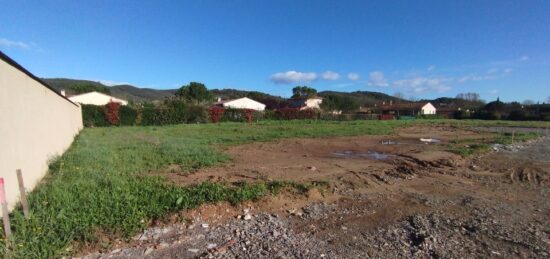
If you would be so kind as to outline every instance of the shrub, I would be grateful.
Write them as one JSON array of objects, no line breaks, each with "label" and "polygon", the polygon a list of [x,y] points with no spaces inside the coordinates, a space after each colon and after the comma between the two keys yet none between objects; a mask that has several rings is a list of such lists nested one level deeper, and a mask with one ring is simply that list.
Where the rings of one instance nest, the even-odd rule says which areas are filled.
[{"label": "shrub", "polygon": [[118,125],[120,121],[119,114],[120,103],[113,102],[109,102],[109,103],[105,105],[105,110],[104,108],[105,114],[105,116],[110,125]]},{"label": "shrub", "polygon": [[241,111],[243,115],[243,116],[246,120],[246,122],[252,122],[253,118],[254,110],[250,109],[242,109]]},{"label": "shrub", "polygon": [[137,116],[138,114],[136,110],[131,107],[127,106],[120,106],[119,111],[120,125],[130,126],[136,124]]},{"label": "shrub", "polygon": [[225,111],[223,108],[219,107],[213,107],[209,109],[208,112],[210,119],[213,123],[219,123],[223,116]]},{"label": "shrub", "polygon": [[100,127],[109,125],[109,123],[106,118],[104,110],[104,107],[100,106],[92,105],[82,105],[82,111],[83,123],[85,127]]},{"label": "shrub", "polygon": [[281,108],[276,111],[277,117],[279,119],[289,120],[298,119],[299,109],[297,108]]},{"label": "shrub", "polygon": [[224,109],[223,116],[222,116],[220,121],[227,122],[229,121],[234,122],[243,122],[246,120],[245,119],[241,110],[242,109],[226,108],[221,108]]},{"label": "shrub", "polygon": [[186,124],[187,123],[200,123],[207,122],[208,120],[208,114],[207,110],[204,106],[200,105],[193,105],[189,104],[185,106],[184,116]]},{"label": "shrub", "polygon": [[313,109],[303,109],[305,110],[300,110],[298,113],[298,118],[301,119],[316,119],[318,114],[317,110]]}]

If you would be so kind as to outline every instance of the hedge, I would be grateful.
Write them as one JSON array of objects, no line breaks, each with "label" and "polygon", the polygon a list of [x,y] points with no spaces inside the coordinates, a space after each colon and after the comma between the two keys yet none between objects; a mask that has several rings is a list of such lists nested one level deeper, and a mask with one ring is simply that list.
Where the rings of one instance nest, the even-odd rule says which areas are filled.
[{"label": "hedge", "polygon": [[83,123],[85,127],[97,127],[106,126],[110,125],[105,115],[105,110],[103,106],[89,105],[82,105],[82,109]]}]

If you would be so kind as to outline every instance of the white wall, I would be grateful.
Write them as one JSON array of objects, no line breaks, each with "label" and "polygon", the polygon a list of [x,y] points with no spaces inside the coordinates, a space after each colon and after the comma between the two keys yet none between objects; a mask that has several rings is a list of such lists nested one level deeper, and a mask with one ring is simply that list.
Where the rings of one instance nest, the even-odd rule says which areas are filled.
[{"label": "white wall", "polygon": [[251,109],[261,111],[265,110],[265,105],[263,104],[248,98],[244,97],[239,99],[234,100],[224,103],[223,104],[224,107],[238,109]]},{"label": "white wall", "polygon": [[48,168],[48,161],[58,155],[62,154],[71,144],[74,138],[82,128],[82,118],[80,106],[72,103],[52,91],[14,67],[0,59],[0,177],[4,177],[6,192],[6,197],[11,210],[18,199],[19,193],[16,169],[22,169],[24,181],[28,191],[32,189],[46,173]]},{"label": "white wall", "polygon": [[97,105],[102,106],[107,104],[110,102],[116,102],[121,104],[122,105],[127,105],[128,101],[120,99],[101,93],[97,92],[88,92],[90,93],[86,93],[69,97],[71,101],[83,104]]},{"label": "white wall", "polygon": [[428,103],[422,107],[421,110],[421,114],[428,115],[432,115],[436,114],[436,108],[430,103]]},{"label": "white wall", "polygon": [[311,99],[307,99],[305,103],[306,107],[302,108],[303,109],[313,108],[314,109],[320,109],[320,104],[322,103],[322,99],[320,98],[309,98]]}]

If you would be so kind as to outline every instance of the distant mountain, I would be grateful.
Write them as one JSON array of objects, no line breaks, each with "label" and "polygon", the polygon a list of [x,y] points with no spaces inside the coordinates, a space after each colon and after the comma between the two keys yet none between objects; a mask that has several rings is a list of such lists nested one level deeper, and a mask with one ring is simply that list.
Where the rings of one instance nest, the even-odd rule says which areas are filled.
[{"label": "distant mountain", "polygon": [[[163,90],[147,88],[141,88],[130,85],[123,85],[107,86],[99,82],[87,80],[81,80],[62,78],[44,78],[43,80],[58,91],[65,90],[68,96],[87,92],[96,91],[108,93],[115,97],[138,103],[160,101],[173,96],[177,89],[171,89]],[[210,91],[216,96],[225,100],[246,97],[259,101],[271,107],[285,107],[287,103],[284,98],[257,91],[249,91],[233,89],[214,89]],[[373,106],[382,102],[402,102],[406,101],[383,93],[364,91],[349,92],[323,91],[317,94],[321,97],[331,94],[350,97],[358,101],[361,106]]]},{"label": "distant mountain", "polygon": [[399,98],[382,93],[378,92],[363,91],[349,92],[326,91],[322,91],[317,94],[321,97],[331,94],[349,97],[354,99],[362,106],[374,106],[374,104],[379,104],[382,102],[389,102],[391,101],[395,103],[400,102],[407,102],[407,101]]},{"label": "distant mountain", "polygon": [[95,81],[60,78],[44,78],[43,80],[58,91],[65,90],[67,95],[72,95],[95,91],[108,93],[115,97],[138,103],[156,101],[165,99],[174,95],[176,89],[171,89],[163,90],[147,88],[141,88],[130,85],[123,85],[107,86]]},{"label": "distant mountain", "polygon": [[139,88],[134,86],[128,85],[117,85],[110,87],[111,94],[116,97],[140,103],[143,102],[149,102],[154,101],[163,100],[170,97],[173,97],[177,89],[169,89],[163,90],[147,88]]},{"label": "distant mountain", "polygon": [[219,97],[223,99],[235,99],[244,97],[248,97],[252,99],[258,98],[261,99],[269,98],[274,99],[283,99],[282,97],[276,96],[271,95],[266,93],[255,91],[249,91],[233,89],[212,89],[214,90],[210,90],[215,97]]}]

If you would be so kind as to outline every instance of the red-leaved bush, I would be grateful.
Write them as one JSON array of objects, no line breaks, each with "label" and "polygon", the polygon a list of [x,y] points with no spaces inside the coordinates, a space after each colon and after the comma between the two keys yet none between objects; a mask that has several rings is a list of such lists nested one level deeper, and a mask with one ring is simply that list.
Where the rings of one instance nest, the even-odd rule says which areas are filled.
[{"label": "red-leaved bush", "polygon": [[296,119],[298,118],[299,110],[298,108],[281,108],[276,111],[277,115],[280,119],[284,119],[289,120]]},{"label": "red-leaved bush", "polygon": [[120,123],[120,119],[119,114],[120,103],[113,102],[109,102],[109,103],[105,105],[105,115],[107,120],[110,124],[111,125],[117,125]]},{"label": "red-leaved bush", "polygon": [[225,108],[217,107],[211,107],[208,111],[209,116],[212,122],[215,123],[219,123],[222,118],[225,110],[223,109]]},{"label": "red-leaved bush", "polygon": [[254,110],[250,109],[243,109],[242,111],[243,115],[247,122],[252,122],[253,118]]},{"label": "red-leaved bush", "polygon": [[300,111],[298,117],[299,115],[299,119],[315,119],[317,114],[317,111],[313,109],[309,108]]}]

